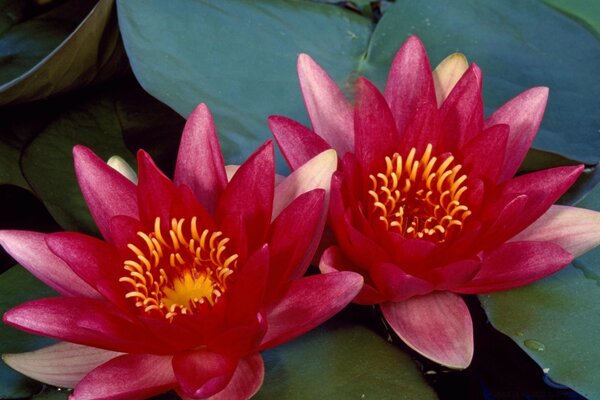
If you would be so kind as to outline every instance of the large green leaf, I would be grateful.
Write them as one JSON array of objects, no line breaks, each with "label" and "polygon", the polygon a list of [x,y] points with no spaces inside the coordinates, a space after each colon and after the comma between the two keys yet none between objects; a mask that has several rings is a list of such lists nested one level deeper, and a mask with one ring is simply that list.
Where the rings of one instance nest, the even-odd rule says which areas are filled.
[{"label": "large green leaf", "polygon": [[[568,386],[590,398],[600,398],[600,380],[597,379],[600,368],[600,348],[597,344],[600,329],[600,247],[577,259],[569,266],[555,275],[526,287],[504,292],[479,296],[493,326],[510,337],[528,353],[544,370],[555,381]],[[600,187],[596,187],[578,206],[600,210]]]},{"label": "large green leaf", "polygon": [[547,4],[559,11],[572,18],[595,34],[600,39],[600,3],[596,1],[582,0],[541,0]]},{"label": "large green leaf", "polygon": [[350,87],[349,77],[364,52],[371,29],[369,20],[337,6],[301,1],[267,0],[259,2],[247,0],[232,0],[224,2],[208,2],[188,0],[171,1],[167,7],[162,1],[118,1],[119,23],[130,62],[138,80],[147,91],[186,117],[199,102],[206,102],[214,115],[227,162],[239,163],[263,141],[270,137],[265,118],[272,114],[283,114],[306,123],[307,119],[298,85],[295,66],[298,53],[309,52],[346,88]]},{"label": "large green leaf", "polygon": [[[32,299],[55,296],[55,293],[21,267],[16,266],[0,275],[0,314],[17,305]],[[0,361],[0,398],[27,398],[41,389],[41,385],[19,374]],[[53,343],[49,339],[28,334],[0,323],[0,353],[21,352],[33,350]]]},{"label": "large green leaf", "polygon": [[[98,82],[125,70],[126,62],[113,11],[113,0],[102,0],[94,6],[96,0],[70,1],[32,19],[24,19],[10,27],[0,37],[0,43],[3,51],[0,55],[0,105],[29,101],[43,98],[94,82]],[[6,11],[12,14],[20,11],[19,18],[25,18],[24,9]]]},{"label": "large green leaf", "polygon": [[598,132],[600,125],[600,80],[596,79],[598,62],[600,58],[600,44],[594,35],[568,17],[536,0],[479,1],[475,0],[434,0],[428,1],[400,0],[388,9],[374,31],[363,71],[381,86],[385,80],[391,57],[409,34],[416,34],[422,39],[429,53],[432,64],[436,65],[449,53],[460,51],[482,68],[484,83],[484,100],[489,113],[525,89],[535,86],[549,86],[551,91],[549,102],[540,131],[534,143],[536,147],[557,153],[591,164],[598,162],[600,155],[600,136]]},{"label": "large green leaf", "polygon": [[338,317],[322,327],[295,340],[263,353],[266,366],[265,383],[255,399],[315,399],[319,398],[370,399],[424,399],[438,399],[434,392],[427,384],[408,355],[369,329],[343,317]]}]

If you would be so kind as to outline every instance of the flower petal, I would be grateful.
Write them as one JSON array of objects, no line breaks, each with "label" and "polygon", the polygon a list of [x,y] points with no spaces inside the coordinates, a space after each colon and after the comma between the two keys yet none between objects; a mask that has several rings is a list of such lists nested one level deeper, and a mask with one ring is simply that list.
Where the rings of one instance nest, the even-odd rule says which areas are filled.
[{"label": "flower petal", "polygon": [[156,339],[146,334],[140,334],[141,328],[125,318],[115,307],[106,302],[93,299],[63,297],[34,300],[20,305],[6,312],[3,317],[4,322],[27,332],[46,336],[75,343],[114,351],[127,352],[162,352],[167,351]]},{"label": "flower petal", "polygon": [[122,175],[104,162],[89,149],[78,144],[73,150],[75,170],[78,182],[89,209],[100,230],[104,237],[108,239],[110,219],[116,215],[126,215],[131,217],[138,218],[138,206],[135,185]]},{"label": "flower petal", "polygon": [[331,317],[348,304],[359,292],[363,284],[363,278],[358,274],[351,272],[344,271],[306,277],[292,282],[288,291],[280,302],[267,312],[268,329],[261,345],[261,349],[267,349],[292,339],[312,329]]},{"label": "flower petal", "polygon": [[264,243],[267,236],[272,214],[274,191],[274,155],[272,142],[268,141],[251,155],[245,163],[241,165],[227,186],[219,201],[216,215],[218,224],[224,232],[237,245],[236,250],[242,259],[246,257],[249,251],[257,248],[260,244]]},{"label": "flower petal", "polygon": [[3,354],[2,358],[5,363],[17,371],[29,377],[41,382],[55,386],[73,388],[87,374],[96,367],[122,354],[120,353],[64,342],[56,344],[30,352],[15,354]]},{"label": "flower petal", "polygon": [[309,56],[305,54],[299,54],[297,66],[300,84],[305,103],[314,131],[342,156],[347,152],[354,151],[354,137],[352,108],[337,85],[327,73]]},{"label": "flower petal", "polygon": [[207,398],[223,390],[229,383],[239,363],[238,359],[226,356],[222,354],[205,350],[178,354],[173,357],[173,369],[178,382],[184,394],[193,398]]},{"label": "flower petal", "polygon": [[416,36],[410,36],[396,54],[391,66],[385,90],[385,96],[395,120],[398,132],[402,135],[405,131],[411,117],[422,104],[436,105],[436,95],[429,60],[423,45]]},{"label": "flower petal", "polygon": [[259,390],[262,385],[264,377],[264,365],[262,357],[258,352],[241,360],[238,365],[228,385],[220,392],[210,397],[209,400],[247,399],[253,396]]},{"label": "flower petal", "polygon": [[[294,171],[281,182],[275,189],[275,198],[274,198],[272,219],[274,220],[293,200],[303,193],[319,188],[323,189],[329,194],[331,176],[337,167],[337,156],[335,150],[326,150],[310,160]],[[325,207],[327,207],[328,201],[328,195],[326,195],[326,200]]]},{"label": "flower petal", "polygon": [[251,256],[247,260],[242,267],[236,274],[235,286],[231,290],[229,309],[227,316],[228,322],[233,326],[250,323],[256,320],[256,316],[263,304],[265,293],[269,271],[270,260],[269,247],[265,244]]},{"label": "flower petal", "polygon": [[460,150],[462,154],[463,165],[470,179],[479,178],[486,179],[495,184],[501,171],[505,155],[505,151],[510,129],[508,125],[500,124],[489,127],[464,145]]},{"label": "flower petal", "polygon": [[485,125],[486,128],[497,124],[506,124],[510,126],[510,133],[506,149],[506,154],[500,178],[503,180],[513,177],[521,164],[537,132],[543,116],[547,101],[549,89],[545,87],[536,87],[523,92],[503,105],[486,120]]},{"label": "flower petal", "polygon": [[402,302],[390,302],[381,304],[381,309],[386,320],[402,340],[410,347],[424,356],[436,362],[451,368],[464,369],[470,365],[474,350],[472,321],[467,307],[461,297],[451,292],[433,292],[423,296],[418,296]]},{"label": "flower petal", "polygon": [[224,189],[227,183],[223,158],[214,123],[211,115],[206,105],[202,103],[195,108],[190,115],[184,127],[175,169],[174,182],[178,184],[185,184],[191,189],[204,208],[213,213],[216,208],[217,200]]},{"label": "flower petal", "polygon": [[521,241],[506,243],[484,256],[479,273],[469,282],[462,287],[453,289],[454,291],[467,294],[475,294],[499,291],[522,286],[546,277],[561,269],[572,261],[573,255],[558,245],[550,242],[530,242]]},{"label": "flower petal", "polygon": [[271,116],[268,120],[268,124],[283,155],[287,163],[292,170],[295,170],[322,152],[331,148],[331,147],[326,141],[309,129],[297,122],[288,118],[280,116]]},{"label": "flower petal", "polygon": [[580,256],[600,244],[600,212],[574,207],[557,205],[553,205],[541,217],[528,227],[510,240],[513,241],[538,241],[551,242],[558,245],[576,257]]},{"label": "flower petal", "polygon": [[75,400],[91,399],[112,400],[128,400],[143,399],[163,393],[177,386],[171,363],[171,356],[161,356],[149,354],[127,354],[115,358],[101,365],[89,373],[76,387],[70,399]]},{"label": "flower petal", "polygon": [[304,274],[312,259],[320,240],[325,220],[324,215],[327,209],[323,208],[325,192],[319,188],[301,195],[295,200],[273,221],[269,238],[272,268],[269,273],[269,290],[267,297],[273,299],[281,295],[280,290],[285,289],[289,280],[298,278]]},{"label": "flower petal", "polygon": [[433,77],[438,108],[439,108],[464,73],[468,68],[468,62],[466,57],[460,53],[453,53],[446,57],[433,71]]},{"label": "flower petal", "polygon": [[159,217],[161,220],[161,225],[164,229],[170,227],[170,212],[173,200],[175,196],[175,188],[172,182],[158,168],[148,153],[142,150],[138,150],[138,157],[139,179],[137,194],[140,211],[140,219],[145,226],[153,227],[155,218]]},{"label": "flower petal", "polygon": [[399,267],[393,264],[387,263],[380,263],[372,266],[369,270],[371,276],[377,287],[384,295],[387,301],[397,302],[405,300],[414,296],[427,294],[433,290],[433,285],[429,282],[406,273]]},{"label": "flower petal", "polygon": [[354,117],[355,133],[355,154],[364,170],[370,172],[377,167],[381,168],[384,164],[384,158],[394,152],[400,142],[400,137],[396,129],[396,124],[384,97],[374,85],[364,77],[357,80],[356,87],[356,101]]},{"label": "flower petal", "polygon": [[99,298],[100,294],[69,268],[65,262],[50,251],[45,242],[46,234],[26,231],[4,230],[0,232],[0,244],[15,260],[21,264],[35,276],[47,285],[62,295],[66,296]]}]

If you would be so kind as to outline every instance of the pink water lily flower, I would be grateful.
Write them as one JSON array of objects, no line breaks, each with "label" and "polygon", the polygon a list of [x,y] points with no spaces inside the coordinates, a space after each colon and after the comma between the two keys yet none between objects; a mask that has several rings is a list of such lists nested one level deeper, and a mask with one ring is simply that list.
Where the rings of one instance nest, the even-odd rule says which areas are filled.
[{"label": "pink water lily flower", "polygon": [[174,389],[186,399],[247,399],[260,388],[263,378],[263,362],[259,352],[294,338],[326,320],[352,300],[362,286],[362,276],[349,272],[302,277],[313,255],[325,221],[324,197],[337,162],[334,151],[321,153],[275,186],[274,153],[269,141],[248,158],[228,183],[214,124],[206,106],[199,105],[185,125],[173,182],[160,172],[146,152],[138,152],[139,183],[135,185],[81,145],[74,149],[75,167],[81,191],[105,240],[70,232],[50,234],[22,231],[0,231],[0,243],[15,259],[62,296],[31,301],[7,311],[3,322],[26,331],[63,340],[58,344],[29,353],[3,355],[6,364],[40,381],[63,387],[75,387],[71,399],[139,399]]},{"label": "pink water lily flower", "polygon": [[459,54],[450,55],[432,73],[424,47],[417,37],[410,37],[395,55],[383,95],[370,81],[362,77],[357,79],[355,105],[350,105],[336,84],[318,64],[305,54],[299,56],[297,71],[313,131],[286,117],[272,116],[268,122],[291,169],[300,168],[309,158],[326,149],[335,148],[340,158],[340,167],[331,180],[330,225],[337,242],[324,252],[320,264],[321,272],[354,271],[364,275],[365,286],[354,301],[360,304],[379,304],[386,320],[399,337],[414,350],[439,363],[456,368],[465,368],[470,364],[473,354],[472,320],[461,295],[498,291],[525,285],[555,272],[600,242],[600,214],[589,210],[552,205],[577,179],[584,166],[560,167],[514,177],[532,142],[540,124],[549,91],[543,87],[529,89],[509,101],[488,117],[484,117],[481,92],[482,80],[480,69]]}]

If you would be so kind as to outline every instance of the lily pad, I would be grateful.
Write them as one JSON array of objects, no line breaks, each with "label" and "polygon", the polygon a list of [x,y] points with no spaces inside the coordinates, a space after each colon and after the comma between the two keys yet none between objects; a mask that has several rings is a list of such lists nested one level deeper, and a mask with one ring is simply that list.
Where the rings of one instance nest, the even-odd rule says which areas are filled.
[{"label": "lily pad", "polygon": [[499,2],[479,2],[468,0],[436,0],[428,1],[409,0],[398,2],[388,9],[376,27],[370,44],[366,61],[361,67],[362,71],[381,86],[385,81],[391,59],[401,43],[411,34],[418,35],[427,48],[432,64],[436,65],[449,53],[460,51],[483,69],[484,98],[488,114],[525,89],[535,86],[550,86],[550,97],[540,131],[534,143],[536,148],[553,152],[589,164],[595,164],[600,159],[600,115],[597,111],[600,107],[600,81],[596,78],[600,47],[596,36],[572,19],[539,1],[531,0],[510,0]]},{"label": "lily pad", "polygon": [[[511,338],[537,362],[551,380],[570,387],[588,398],[600,398],[600,382],[597,378],[600,367],[600,348],[597,344],[598,339],[596,333],[600,331],[600,247],[573,261],[571,265],[558,273],[534,284],[519,289],[479,296],[493,326]],[[591,209],[600,210],[600,187],[596,187],[578,206]]]},{"label": "lily pad", "polygon": [[227,162],[238,164],[265,140],[271,137],[265,120],[268,116],[274,114],[286,115],[304,122],[308,122],[298,84],[295,65],[298,54],[302,52],[310,53],[345,87],[350,87],[352,72],[362,56],[371,32],[370,20],[338,6],[301,1],[267,0],[260,2],[241,0],[212,3],[189,0],[172,1],[167,7],[163,1],[130,0],[117,2],[120,28],[133,71],[141,84],[148,92],[186,117],[198,103],[205,102],[213,113]]},{"label": "lily pad", "polygon": [[0,56],[0,105],[12,104],[44,98],[95,82],[100,82],[116,74],[125,71],[127,63],[119,37],[113,7],[113,0],[101,0],[97,5],[95,0],[69,1],[31,19],[18,20],[25,14],[21,7],[9,12],[17,23],[5,30],[0,39],[0,43],[3,50]]},{"label": "lily pad", "polygon": [[[0,275],[0,310],[0,314],[4,314],[7,310],[21,303],[38,298],[56,296],[55,292],[48,288],[20,266],[15,266]],[[0,398],[12,399],[28,397],[40,391],[42,386],[38,383],[27,378],[8,367],[4,362],[0,361]],[[50,339],[28,334],[0,323],[0,353],[30,351],[54,343]]]}]

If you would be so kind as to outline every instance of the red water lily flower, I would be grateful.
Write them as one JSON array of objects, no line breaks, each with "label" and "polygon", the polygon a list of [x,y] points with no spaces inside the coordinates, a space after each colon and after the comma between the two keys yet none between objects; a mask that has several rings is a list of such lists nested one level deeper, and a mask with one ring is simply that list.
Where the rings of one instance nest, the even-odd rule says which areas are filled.
[{"label": "red water lily flower", "polygon": [[77,233],[44,234],[22,231],[0,231],[0,243],[17,261],[63,296],[32,301],[12,309],[3,316],[5,323],[26,331],[65,341],[32,353],[4,355],[4,360],[14,368],[41,381],[60,386],[75,387],[72,399],[141,399],[173,389],[185,398],[245,399],[253,395],[263,383],[263,362],[259,352],[294,338],[326,320],[352,300],[362,286],[362,276],[351,272],[302,277],[313,255],[325,221],[324,194],[337,161],[333,150],[320,154],[275,186],[273,145],[268,142],[251,155],[228,182],[214,125],[206,106],[200,104],[187,121],[178,155],[174,183],[159,171],[147,153],[138,152],[139,180],[137,186],[106,164],[88,149],[80,146],[74,149],[75,167],[80,187],[105,241]]},{"label": "red water lily flower", "polygon": [[385,319],[402,340],[418,352],[435,361],[451,367],[464,368],[470,364],[473,353],[472,321],[461,295],[498,291],[527,284],[555,272],[600,241],[600,214],[592,211],[552,205],[579,176],[583,166],[561,167],[514,177],[536,134],[546,105],[548,88],[538,87],[525,91],[501,107],[486,119],[483,112],[480,69],[459,54],[451,55],[432,72],[422,42],[411,36],[400,49],[394,58],[384,94],[363,77],[357,79],[355,106],[351,106],[333,80],[307,55],[300,55],[298,62],[300,84],[314,132],[288,118],[276,116],[270,118],[270,126],[291,169],[299,168],[311,156],[332,147],[340,156],[340,169],[332,178],[330,224],[337,243],[324,252],[320,265],[322,273],[344,270],[358,272],[365,277],[365,286],[354,302],[361,304],[380,304]]}]

